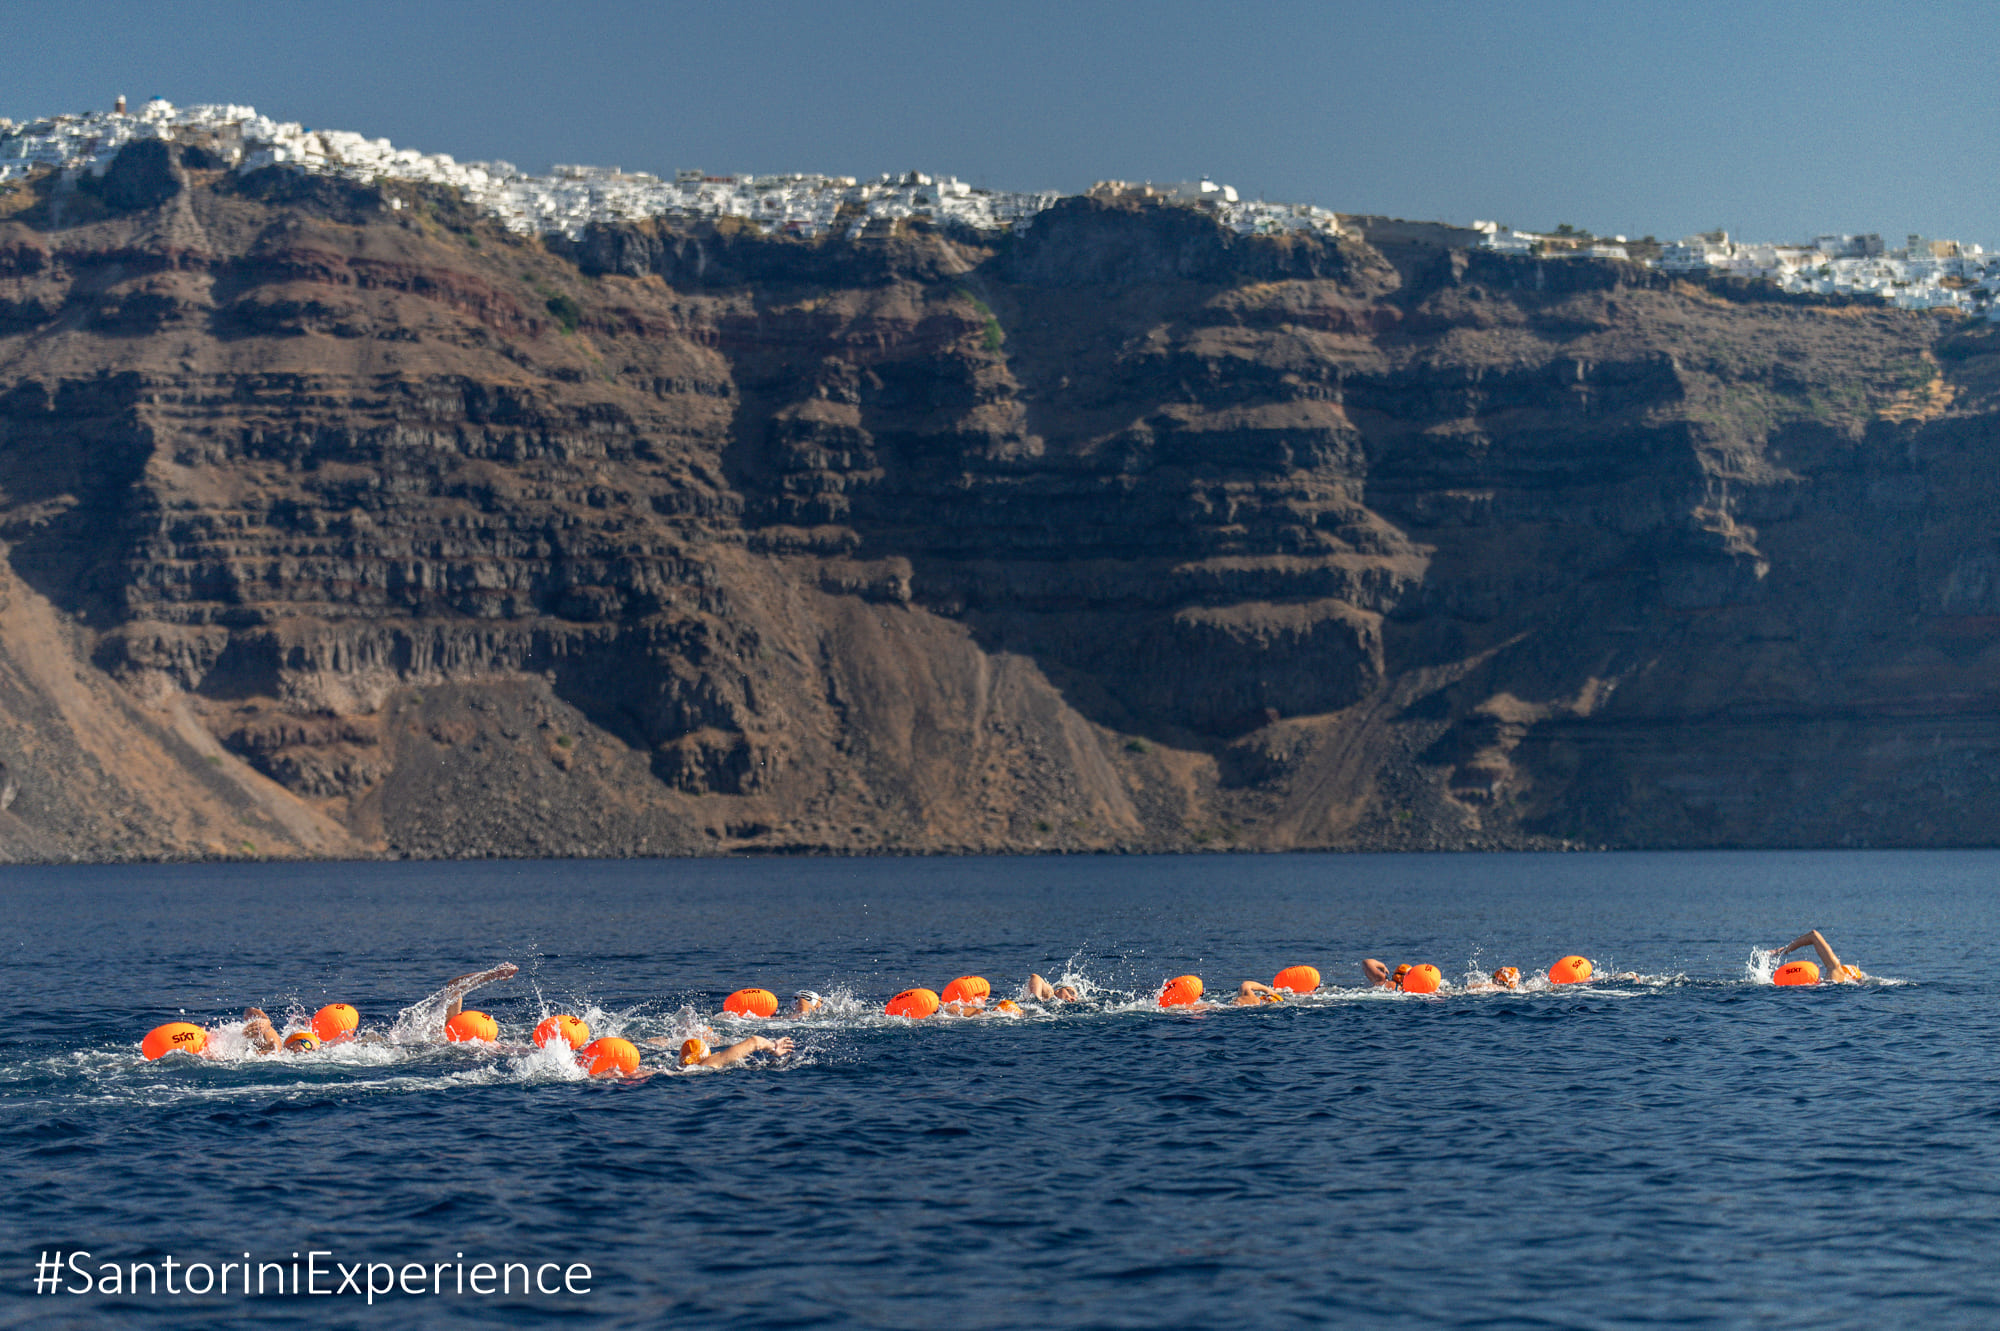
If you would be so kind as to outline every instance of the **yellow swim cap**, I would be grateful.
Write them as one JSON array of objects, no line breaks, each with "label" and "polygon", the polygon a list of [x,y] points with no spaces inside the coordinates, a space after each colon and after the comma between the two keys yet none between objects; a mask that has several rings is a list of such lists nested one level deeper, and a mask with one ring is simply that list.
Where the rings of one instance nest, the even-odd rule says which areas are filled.
[{"label": "yellow swim cap", "polygon": [[708,1054],[708,1049],[704,1041],[699,1038],[689,1038],[680,1046],[680,1066],[687,1067],[699,1062]]},{"label": "yellow swim cap", "polygon": [[284,1049],[289,1052],[310,1052],[317,1049],[321,1043],[319,1037],[312,1033],[303,1031],[294,1033],[286,1037],[283,1043]]}]

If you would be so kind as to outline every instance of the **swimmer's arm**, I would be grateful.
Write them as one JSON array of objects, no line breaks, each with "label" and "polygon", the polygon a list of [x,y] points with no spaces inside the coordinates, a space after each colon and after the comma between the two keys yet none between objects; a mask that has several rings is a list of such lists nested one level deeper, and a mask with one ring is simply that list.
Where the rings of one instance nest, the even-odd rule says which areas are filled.
[{"label": "swimmer's arm", "polygon": [[1839,959],[1819,931],[1814,928],[1779,951],[1777,955],[1782,957],[1797,949],[1810,945],[1815,949],[1829,973],[1839,972],[1841,965]]},{"label": "swimmer's arm", "polygon": [[789,1055],[794,1047],[791,1037],[782,1037],[775,1041],[763,1036],[753,1035],[722,1050],[711,1052],[700,1060],[702,1067],[721,1068],[742,1060],[757,1052],[771,1052],[781,1057]]},{"label": "swimmer's arm", "polygon": [[471,991],[487,984],[510,978],[518,972],[518,967],[511,963],[503,963],[490,969],[457,977],[447,982],[442,992],[447,999],[444,1020],[449,1020],[460,1013],[463,999]]},{"label": "swimmer's arm", "polygon": [[260,1054],[273,1054],[281,1048],[281,1042],[273,1025],[261,1008],[250,1007],[246,1009],[243,1033]]},{"label": "swimmer's arm", "polygon": [[1272,986],[1255,981],[1247,980],[1240,983],[1236,1005],[1262,1004],[1268,998],[1279,998],[1278,992]]},{"label": "swimmer's arm", "polygon": [[1025,997],[1042,1002],[1052,1001],[1054,997],[1054,987],[1039,974],[1031,973],[1024,984]]},{"label": "swimmer's arm", "polygon": [[1366,976],[1371,984],[1378,986],[1388,985],[1390,981],[1390,972],[1386,965],[1377,959],[1370,958],[1364,960],[1362,964]]}]

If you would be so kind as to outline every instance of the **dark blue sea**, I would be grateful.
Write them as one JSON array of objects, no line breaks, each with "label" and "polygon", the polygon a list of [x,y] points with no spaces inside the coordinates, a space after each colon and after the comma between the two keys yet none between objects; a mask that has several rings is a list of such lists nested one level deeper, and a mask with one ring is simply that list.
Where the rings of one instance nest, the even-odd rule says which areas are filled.
[{"label": "dark blue sea", "polygon": [[[2000,1324],[2000,895],[2000,854],[1971,852],[803,860],[0,869],[0,1324],[948,1328],[1851,1326]],[[886,1019],[884,998],[972,972],[1012,996],[1030,971],[1080,986],[1084,1001],[1003,1018]],[[248,1003],[285,1025],[336,999],[358,1006],[367,1040],[299,1056],[250,1056],[239,1033]],[[1218,996],[1298,962],[1323,972],[1324,992],[1265,1007],[1169,1013],[1152,1003],[1163,979],[1192,971]],[[641,1043],[647,1076],[592,1081],[527,1035],[555,1010]],[[430,1033],[443,980],[502,960],[521,973],[467,999],[499,1021],[498,1045],[447,1045]],[[1875,979],[1854,986],[1772,987],[1768,952],[1813,926]],[[683,1074],[660,1044],[706,1028],[725,1041],[752,1029],[796,1038],[793,1056]],[[828,995],[826,1016],[767,1022],[719,1016],[723,995],[744,985]],[[1466,979],[1510,963],[1533,977],[1566,952],[1591,957],[1600,978],[1586,985],[1468,993]],[[1426,998],[1364,988],[1361,958],[1438,964],[1449,988]],[[209,1026],[221,1058],[141,1059],[143,1033],[177,1018]],[[185,1293],[248,1255],[264,1291]],[[144,1288],[172,1258],[179,1294]]]}]

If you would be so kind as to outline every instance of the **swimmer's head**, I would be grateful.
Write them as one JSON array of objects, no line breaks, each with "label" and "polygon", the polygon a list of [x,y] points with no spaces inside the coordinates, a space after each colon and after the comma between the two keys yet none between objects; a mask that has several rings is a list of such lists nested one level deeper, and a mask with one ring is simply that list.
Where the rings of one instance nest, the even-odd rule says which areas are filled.
[{"label": "swimmer's head", "polygon": [[1502,987],[1511,989],[1519,987],[1520,973],[1518,967],[1506,966],[1498,969],[1491,974],[1494,982]]},{"label": "swimmer's head", "polygon": [[1400,986],[1404,977],[1413,969],[1409,963],[1397,965],[1391,977],[1391,983]]},{"label": "swimmer's head", "polygon": [[996,1011],[1010,1015],[1021,1015],[1021,1009],[1017,1003],[1010,999],[1002,999],[996,1006]]},{"label": "swimmer's head", "polygon": [[282,1046],[287,1052],[298,1053],[312,1052],[320,1046],[321,1041],[314,1033],[302,1031],[294,1033],[286,1037]]},{"label": "swimmer's head", "polygon": [[680,1066],[687,1067],[699,1063],[709,1052],[705,1042],[699,1038],[689,1038],[680,1046],[679,1059]]},{"label": "swimmer's head", "polygon": [[809,990],[801,990],[794,994],[792,1001],[792,1012],[801,1016],[813,1014],[822,1008],[825,1001],[821,995]]}]

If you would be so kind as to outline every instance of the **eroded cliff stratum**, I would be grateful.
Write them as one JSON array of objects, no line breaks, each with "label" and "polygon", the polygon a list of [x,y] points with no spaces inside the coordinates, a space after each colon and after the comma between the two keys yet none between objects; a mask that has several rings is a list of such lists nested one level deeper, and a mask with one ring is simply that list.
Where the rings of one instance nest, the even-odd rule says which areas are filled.
[{"label": "eroded cliff stratum", "polygon": [[438,195],[270,172],[240,178],[159,153],[80,192],[17,186],[0,209],[0,856],[653,854],[793,850],[1992,844],[2000,833],[2000,341],[1994,330],[1857,303],[1789,302],[1606,261],[1543,262],[1339,240],[1238,238],[1192,210],[1067,201],[1009,239],[913,228],[819,243],[656,221],[537,244],[510,237]]}]

